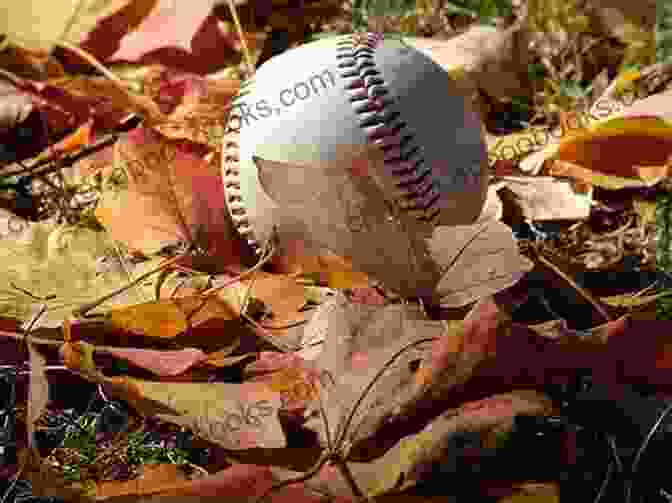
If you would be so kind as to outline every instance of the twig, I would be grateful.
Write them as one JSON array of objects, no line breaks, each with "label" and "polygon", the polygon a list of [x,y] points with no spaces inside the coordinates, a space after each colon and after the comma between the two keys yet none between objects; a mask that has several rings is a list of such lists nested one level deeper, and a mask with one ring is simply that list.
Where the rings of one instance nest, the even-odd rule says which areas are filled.
[{"label": "twig", "polygon": [[41,301],[51,300],[57,297],[55,294],[51,294],[47,296],[41,297],[36,296],[27,290],[20,287],[19,287],[13,283],[15,282],[10,282],[10,285],[14,288],[22,292],[36,300],[43,300]]},{"label": "twig", "polygon": [[146,121],[151,123],[162,122],[166,119],[156,103],[150,100],[142,100],[129,91],[124,85],[122,80],[105,67],[93,56],[79,47],[62,40],[58,40],[55,44],[75,54],[88,63],[109,79],[113,86],[126,96],[128,100],[143,111],[145,116]]},{"label": "twig", "polygon": [[[339,446],[343,443],[348,430],[356,412],[361,403],[374,385],[382,375],[399,356],[409,349],[423,343],[436,340],[440,337],[425,337],[412,342],[408,344],[394,354],[381,368],[367,385],[362,392],[352,408],[346,420],[342,424],[336,441],[336,445]],[[343,457],[347,458],[347,452]]]},{"label": "twig", "polygon": [[182,254],[170,259],[148,272],[140,276],[130,283],[104,296],[99,299],[84,305],[73,311],[73,316],[78,317],[86,317],[86,312],[87,312],[95,308],[104,302],[129,289],[148,277],[164,269],[184,257],[184,254]]},{"label": "twig", "polygon": [[254,503],[262,503],[268,496],[280,489],[296,483],[305,481],[311,478],[318,473],[322,468],[331,458],[331,453],[327,451],[328,452],[323,453],[313,467],[301,476],[293,479],[290,479],[274,484],[257,499]]},{"label": "twig", "polygon": [[260,503],[272,493],[277,490],[295,483],[306,481],[316,475],[327,462],[332,461],[341,472],[359,501],[370,501],[370,498],[361,491],[346,464],[349,452],[342,453],[342,446],[351,423],[358,408],[373,386],[394,361],[407,350],[417,345],[436,340],[440,337],[427,337],[412,342],[406,345],[394,354],[381,368],[366,386],[355,403],[346,419],[340,426],[336,441],[332,445],[328,429],[327,417],[321,400],[320,407],[326,431],[327,442],[329,447],[312,468],[302,476],[275,484],[257,499],[255,503]]},{"label": "twig", "polygon": [[66,167],[72,166],[81,159],[86,157],[115,143],[120,137],[116,134],[112,134],[97,141],[91,145],[83,147],[79,152],[65,157],[59,158],[55,166],[51,166],[39,171],[35,170],[41,166],[53,163],[56,159],[52,157],[40,160],[33,164],[22,169],[0,174],[0,176],[5,177],[20,175],[25,173],[29,173],[35,176],[45,175],[50,173],[59,171]]},{"label": "twig", "polygon": [[253,74],[255,70],[250,54],[240,21],[237,15],[237,12],[233,0],[228,0],[228,5],[230,10],[237,30],[240,38],[243,49],[243,53],[245,57],[248,68],[248,73]]},{"label": "twig", "polygon": [[[35,344],[41,345],[45,345],[55,347],[59,347],[62,345],[62,341],[50,339],[46,339],[34,337],[31,337],[31,342]],[[25,341],[25,336],[20,333],[0,330],[0,337],[2,336],[12,338],[18,341]]]},{"label": "twig", "polygon": [[554,264],[543,256],[535,247],[531,247],[539,261],[550,268],[571,286],[586,300],[594,307],[607,322],[612,321],[611,318],[606,311],[590,293],[576,283],[573,279]]},{"label": "twig", "polygon": [[300,349],[300,347],[286,343],[283,340],[282,342],[277,338],[271,334],[248,315],[244,312],[241,312],[241,317],[254,326],[257,330],[256,335],[263,338],[276,347],[280,349],[285,352],[292,352]]},{"label": "twig", "polygon": [[208,296],[213,294],[233,284],[238,282],[257,271],[259,269],[274,256],[275,248],[272,244],[268,255],[264,257],[254,266],[248,270],[242,273],[223,284],[219,286],[211,288],[199,294],[199,295],[204,296]]},{"label": "twig", "polygon": [[123,85],[123,81],[117,76],[100,63],[97,59],[87,52],[80,48],[64,40],[58,40],[55,44],[69,51],[74,53],[89,64],[114,83],[115,87],[126,94],[128,94],[128,90]]}]

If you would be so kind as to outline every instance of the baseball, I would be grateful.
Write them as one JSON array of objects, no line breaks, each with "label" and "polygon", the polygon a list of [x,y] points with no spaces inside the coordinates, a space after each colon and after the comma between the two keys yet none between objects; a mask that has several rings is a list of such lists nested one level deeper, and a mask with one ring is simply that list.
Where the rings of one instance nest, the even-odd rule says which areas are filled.
[{"label": "baseball", "polygon": [[[270,195],[260,180],[260,163],[267,163],[284,187],[278,189],[279,196],[310,198],[315,192],[326,198],[345,197],[323,177],[317,176],[325,167],[341,169],[352,176],[366,175],[369,170],[361,166],[363,152],[376,148],[383,163],[383,181],[378,180],[386,199],[392,200],[420,226],[450,226],[471,224],[477,219],[484,205],[487,191],[487,153],[478,117],[446,71],[424,54],[391,35],[361,33],[338,36],[308,43],[280,54],[261,65],[252,78],[244,83],[231,111],[223,142],[222,169],[227,206],[238,231],[257,252],[274,230],[281,243],[297,240],[325,247],[324,239],[316,241],[306,220]],[[289,169],[285,178],[282,166],[299,166],[303,171]],[[374,224],[368,231],[367,239],[376,240]],[[321,206],[326,213],[333,205],[325,199]],[[311,215],[311,226],[319,225],[319,216]]]}]

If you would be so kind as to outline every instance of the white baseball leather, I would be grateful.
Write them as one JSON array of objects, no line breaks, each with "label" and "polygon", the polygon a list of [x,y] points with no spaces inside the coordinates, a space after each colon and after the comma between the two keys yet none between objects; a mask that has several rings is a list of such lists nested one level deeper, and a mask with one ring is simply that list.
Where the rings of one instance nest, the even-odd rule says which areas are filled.
[{"label": "white baseball leather", "polygon": [[[320,168],[326,164],[340,162],[348,169],[348,155],[361,155],[361,146],[376,145],[384,150],[387,197],[392,198],[417,219],[435,225],[466,225],[474,222],[481,212],[487,194],[487,153],[477,116],[445,71],[424,54],[404,44],[403,39],[366,33],[338,36],[305,44],[274,57],[263,64],[250,81],[246,82],[231,114],[223,146],[223,178],[229,211],[238,231],[255,247],[262,246],[275,225],[281,241],[297,239],[311,242],[310,232],[303,219],[297,218],[270,197],[260,183],[255,158]],[[312,191],[311,187],[298,181],[290,186],[299,194]]]}]

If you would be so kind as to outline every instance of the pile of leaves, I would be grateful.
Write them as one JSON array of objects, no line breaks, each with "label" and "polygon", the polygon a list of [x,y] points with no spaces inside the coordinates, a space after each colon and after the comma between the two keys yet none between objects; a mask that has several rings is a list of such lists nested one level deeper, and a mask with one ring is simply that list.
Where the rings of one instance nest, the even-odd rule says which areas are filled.
[{"label": "pile of leaves", "polygon": [[[32,23],[30,1],[10,8],[0,23],[0,277],[0,478],[0,501],[143,501],[154,498],[175,502],[225,496],[228,501],[525,501],[656,501],[672,492],[655,474],[666,450],[672,369],[666,320],[672,317],[669,274],[672,207],[668,170],[671,145],[669,10],[615,0],[351,2],[183,2],[127,0],[54,4],[50,23]],[[221,140],[231,104],[246,77],[267,59],[304,41],[362,29],[398,33],[449,71],[481,113],[489,150],[491,177],[487,204],[477,224],[436,233],[442,270],[441,303],[399,295],[388,275],[369,277],[331,249],[314,256],[267,246],[258,258],[233,231],[220,182]]]}]

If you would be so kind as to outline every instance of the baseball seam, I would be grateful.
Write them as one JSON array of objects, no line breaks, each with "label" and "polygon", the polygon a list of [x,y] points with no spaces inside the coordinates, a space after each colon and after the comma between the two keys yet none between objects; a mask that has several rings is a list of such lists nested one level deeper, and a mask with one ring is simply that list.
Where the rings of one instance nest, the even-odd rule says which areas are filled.
[{"label": "baseball seam", "polygon": [[337,67],[342,70],[340,76],[347,82],[346,89],[350,94],[350,102],[369,143],[378,147],[384,152],[384,164],[393,178],[398,180],[395,184],[399,190],[398,197],[403,209],[416,211],[416,217],[422,221],[433,223],[440,213],[439,209],[435,207],[440,195],[430,169],[423,168],[424,160],[421,147],[415,143],[414,134],[408,130],[407,124],[400,119],[400,113],[391,110],[394,101],[390,96],[385,82],[375,64],[375,49],[385,36],[379,33],[354,34],[351,39],[338,42],[337,57],[340,61]]},{"label": "baseball seam", "polygon": [[[440,194],[430,168],[423,166],[424,160],[421,147],[416,144],[413,133],[409,131],[405,122],[399,119],[400,113],[390,109],[394,102],[381,75],[375,64],[375,49],[383,41],[384,35],[380,33],[359,33],[338,42],[336,51],[337,65],[341,78],[346,82],[345,91],[349,93],[349,99],[369,144],[379,147],[384,152],[384,164],[395,181],[395,185],[399,190],[397,196],[402,209],[413,212],[418,220],[433,224],[441,212],[436,206]],[[258,256],[262,251],[246,212],[240,189],[240,132],[242,121],[237,107],[231,106],[222,145],[224,173],[223,178],[226,203],[235,228]],[[232,119],[237,119],[238,125],[232,127]]]}]

